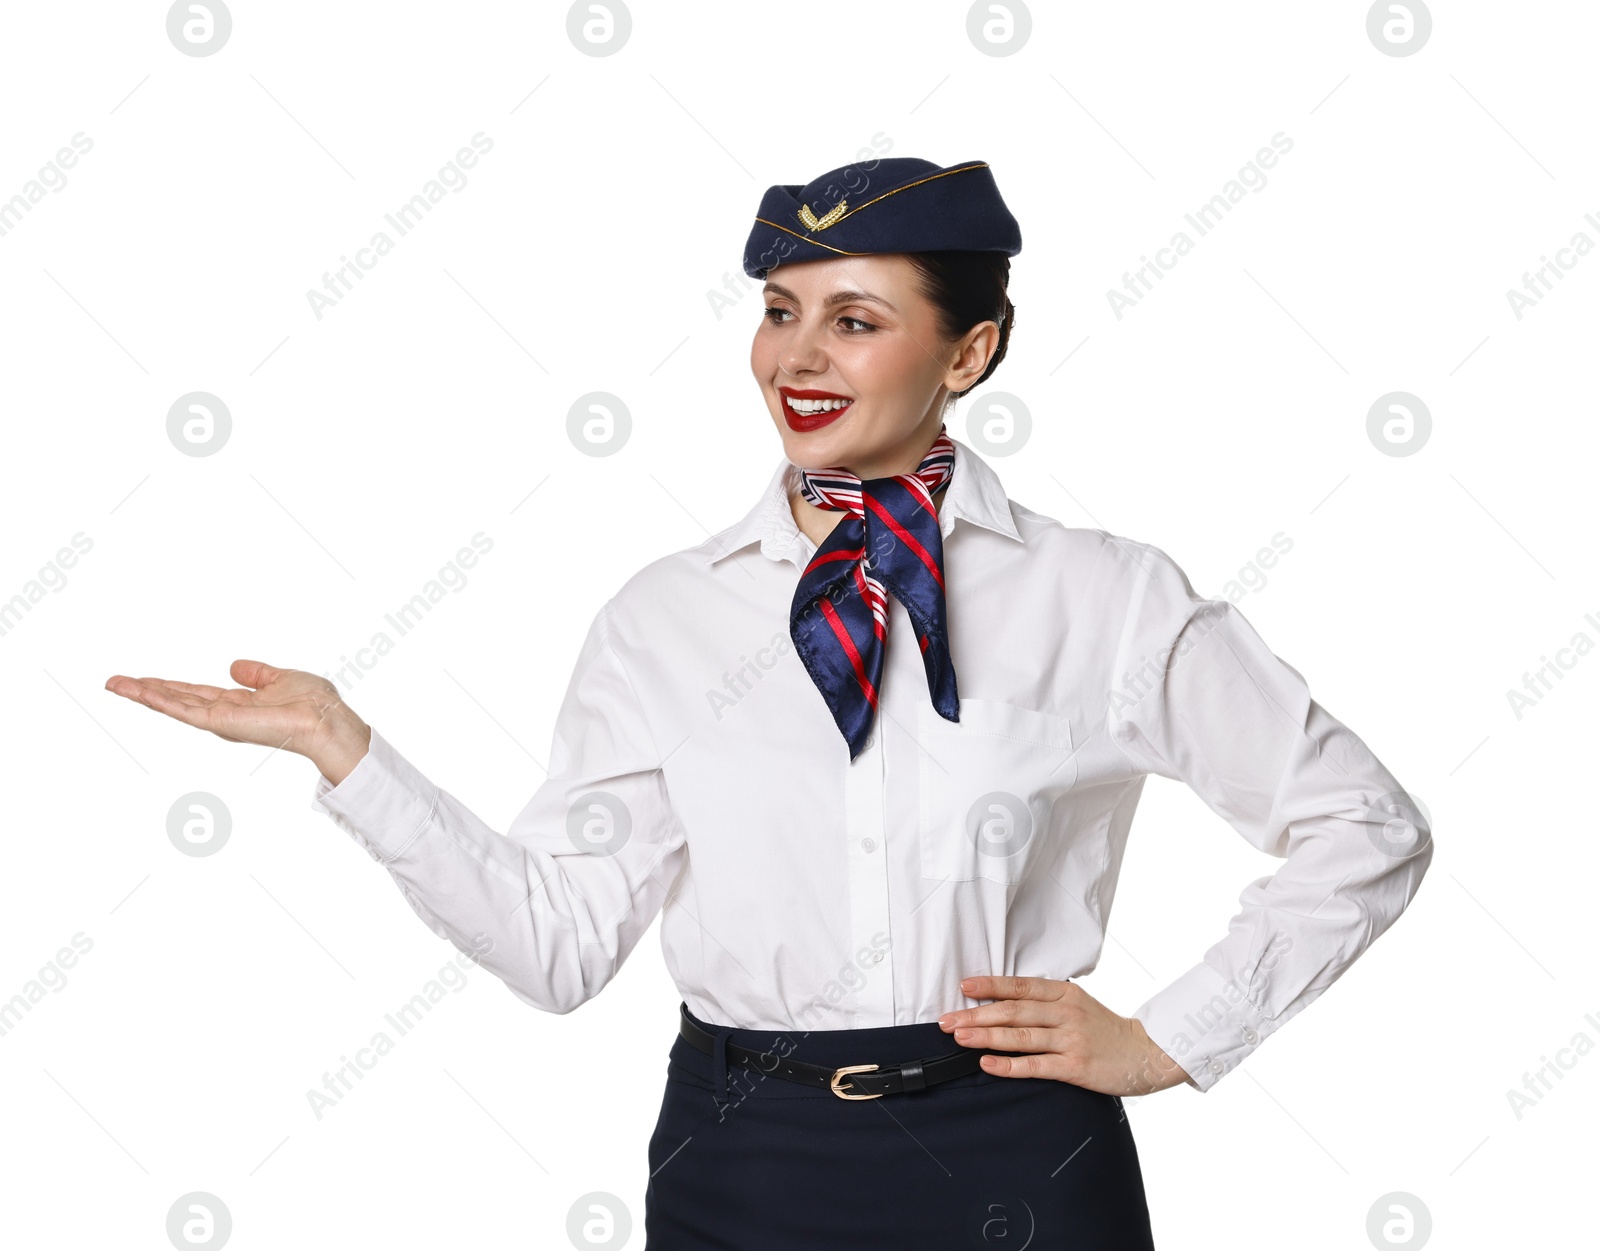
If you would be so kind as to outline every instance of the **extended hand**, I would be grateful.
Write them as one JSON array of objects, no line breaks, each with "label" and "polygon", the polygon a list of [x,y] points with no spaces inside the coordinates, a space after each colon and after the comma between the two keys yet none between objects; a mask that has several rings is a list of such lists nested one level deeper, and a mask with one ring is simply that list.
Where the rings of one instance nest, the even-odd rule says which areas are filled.
[{"label": "extended hand", "polygon": [[938,1021],[961,1045],[975,1048],[1035,1053],[1021,1056],[982,1056],[982,1070],[999,1076],[1051,1078],[1112,1095],[1144,1095],[1189,1080],[1184,1070],[1149,1038],[1139,1020],[1116,1015],[1073,982],[1035,977],[976,976],[962,980],[960,989],[969,997],[999,1001],[945,1014]]},{"label": "extended hand", "polygon": [[311,758],[331,783],[338,784],[364,755],[370,742],[370,728],[346,705],[331,682],[308,672],[275,668],[261,662],[240,659],[230,666],[230,676],[250,689],[229,689],[148,677],[136,679],[115,674],[105,683],[105,689],[232,742],[246,742],[294,752]]}]

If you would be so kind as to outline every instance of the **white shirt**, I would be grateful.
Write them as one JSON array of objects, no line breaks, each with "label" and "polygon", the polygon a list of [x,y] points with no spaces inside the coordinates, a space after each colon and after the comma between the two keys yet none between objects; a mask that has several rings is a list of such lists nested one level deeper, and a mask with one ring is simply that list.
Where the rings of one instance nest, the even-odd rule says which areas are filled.
[{"label": "white shirt", "polygon": [[940,515],[950,643],[960,696],[959,724],[933,711],[912,622],[892,595],[878,715],[868,748],[855,760],[788,638],[791,597],[815,545],[797,529],[788,500],[799,472],[784,458],[749,514],[701,544],[655,560],[633,575],[593,618],[556,720],[548,777],[503,834],[428,779],[374,728],[369,751],[337,787],[318,775],[313,803],[385,865],[424,922],[464,950],[493,942],[482,963],[530,1006],[566,1014],[604,988],[659,912],[665,963],[689,1009],[703,1020],[750,1029],[843,1029],[919,1023],[979,1002],[961,995],[959,980],[977,974],[1078,978],[1096,967],[1134,811],[1148,773],[1183,781],[1250,843],[1286,862],[1242,891],[1242,910],[1196,964],[1133,1013],[1202,1092],[1319,995],[1392,923],[1414,895],[1433,852],[1427,826],[1365,743],[1313,701],[1300,674],[1275,656],[1231,603],[1202,599],[1163,550],[1099,530],[1067,527],[1008,499],[995,471],[960,440]]}]

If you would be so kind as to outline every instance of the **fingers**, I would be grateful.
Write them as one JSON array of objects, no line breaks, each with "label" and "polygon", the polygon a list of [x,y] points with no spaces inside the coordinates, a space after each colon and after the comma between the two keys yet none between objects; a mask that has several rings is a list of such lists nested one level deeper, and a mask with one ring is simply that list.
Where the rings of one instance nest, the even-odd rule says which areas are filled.
[{"label": "fingers", "polygon": [[941,1024],[948,1022],[956,1029],[964,1028],[1012,1025],[1019,1026],[1055,1025],[1063,1021],[1063,1012],[1059,1003],[1039,1000],[1005,1000],[947,1013],[939,1019]]},{"label": "fingers", "polygon": [[1019,1027],[957,1028],[953,1033],[954,1041],[962,1047],[983,1052],[1016,1052],[1024,1054],[1012,1055],[983,1054],[980,1062],[983,1071],[1000,1076],[1075,1081],[1081,1071],[1079,1061],[1073,1058],[1066,1033],[1048,1026],[1040,1028]]},{"label": "fingers", "polygon": [[170,694],[185,694],[213,701],[224,700],[235,702],[246,697],[244,693],[214,686],[188,683],[168,679],[142,678],[138,681],[158,684]]},{"label": "fingers", "polygon": [[257,689],[270,683],[282,675],[285,671],[258,661],[243,659],[234,660],[229,670],[230,676],[242,685],[253,689]]},{"label": "fingers", "polygon": [[106,682],[106,689],[183,723],[215,734],[227,741],[263,745],[278,750],[298,751],[296,744],[305,733],[310,712],[303,699],[264,697],[250,690],[231,690],[149,677],[136,678],[116,674]]},{"label": "fingers", "polygon": [[144,702],[145,680],[137,679],[124,675],[113,675],[105,684],[105,689],[136,702]]},{"label": "fingers", "polygon": [[1031,1022],[1056,1018],[1048,1012],[1064,999],[1083,992],[1070,981],[1033,977],[995,976],[975,976],[962,979],[959,989],[970,998],[988,998],[999,1002],[945,1014],[940,1019],[941,1024],[953,1018],[958,1024],[984,1024],[1022,1019],[1011,1014],[1025,1009]]},{"label": "fingers", "polygon": [[[151,681],[121,677],[111,679],[106,685],[116,693],[190,725],[209,729],[211,703],[185,694],[174,694],[161,689],[161,684]],[[111,682],[118,684],[112,688]]]},{"label": "fingers", "polygon": [[176,683],[163,679],[148,677],[142,677],[137,680],[142,690],[159,694],[171,701],[195,708],[204,708],[213,706],[220,701],[199,695],[186,688],[188,684]]},{"label": "fingers", "polygon": [[1058,1058],[1048,1055],[1027,1055],[1023,1056],[985,1056],[982,1061],[984,1071],[997,1076],[1024,1078],[1052,1078],[1058,1080],[1068,1080],[1059,1070]]},{"label": "fingers", "polygon": [[1036,999],[1045,1000],[1058,999],[1069,982],[1039,977],[995,976],[980,975],[963,979],[960,985],[962,992],[973,998],[1008,999]]},{"label": "fingers", "polygon": [[[971,1008],[961,1009],[943,1014],[937,1022],[948,1031],[971,1028],[977,1029],[1000,1026],[1021,1027],[1055,1027],[1065,1024],[1075,1009],[1088,1006],[1083,1001],[1089,998],[1072,982],[1043,978],[1003,977],[974,977],[962,980],[961,987],[970,997],[993,996],[998,1001]],[[1000,997],[1009,992],[1015,997]]]},{"label": "fingers", "polygon": [[952,1032],[957,1044],[970,1048],[1025,1052],[1051,1052],[1054,1048],[1056,1039],[1053,1027],[1046,1025],[1041,1027],[991,1027],[981,1028],[959,1027]]},{"label": "fingers", "polygon": [[109,691],[143,702],[140,694],[153,691],[161,693],[170,699],[177,699],[195,706],[200,706],[220,701],[239,702],[247,693],[208,686],[192,684],[146,676],[135,679],[124,675],[115,675],[104,684]]}]

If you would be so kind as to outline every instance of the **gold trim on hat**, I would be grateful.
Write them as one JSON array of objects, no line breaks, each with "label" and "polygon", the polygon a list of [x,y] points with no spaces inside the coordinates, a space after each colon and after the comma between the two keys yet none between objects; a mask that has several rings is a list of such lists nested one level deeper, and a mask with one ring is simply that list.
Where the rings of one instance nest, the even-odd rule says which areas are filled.
[{"label": "gold trim on hat", "polygon": [[755,220],[759,223],[771,226],[817,247],[846,256],[865,256],[871,253],[849,251],[821,243],[783,225],[758,216]]},{"label": "gold trim on hat", "polygon": [[[846,201],[842,200],[820,218],[815,217],[808,205],[802,205],[798,213],[800,221],[812,231],[822,230],[863,210],[868,207],[902,191],[907,190],[944,176],[988,167],[987,162],[977,162],[970,165],[934,173],[912,182],[886,192],[846,212]],[[864,253],[849,253],[845,255],[867,255]]]},{"label": "gold trim on hat", "polygon": [[938,172],[886,192],[879,196],[860,205],[843,215],[845,217],[851,216],[876,203],[890,196],[923,184],[934,179],[962,172],[988,167],[986,162],[977,162],[967,166]]},{"label": "gold trim on hat", "polygon": [[[944,176],[988,167],[987,162],[977,162],[970,165],[935,173],[887,192],[844,212],[846,201],[842,201],[821,218],[817,218],[811,213],[809,206],[803,205],[799,211],[800,220],[804,223],[809,215],[815,224],[810,226],[810,230],[821,230],[861,211],[867,207],[900,192]],[[783,225],[757,216],[756,221],[792,235],[813,246],[844,256],[866,256],[874,253],[852,251],[827,245]]]}]

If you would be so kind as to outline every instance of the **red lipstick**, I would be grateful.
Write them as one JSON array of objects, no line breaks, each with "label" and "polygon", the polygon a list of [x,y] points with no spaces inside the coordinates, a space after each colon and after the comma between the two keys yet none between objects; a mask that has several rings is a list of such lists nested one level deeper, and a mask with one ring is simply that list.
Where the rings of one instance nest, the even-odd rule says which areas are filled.
[{"label": "red lipstick", "polygon": [[[814,389],[801,390],[779,386],[778,391],[785,418],[790,428],[798,432],[810,432],[828,425],[849,411],[853,404],[852,398]],[[815,413],[799,413],[790,405],[790,399],[812,400],[837,399],[850,401],[843,406]]]}]

